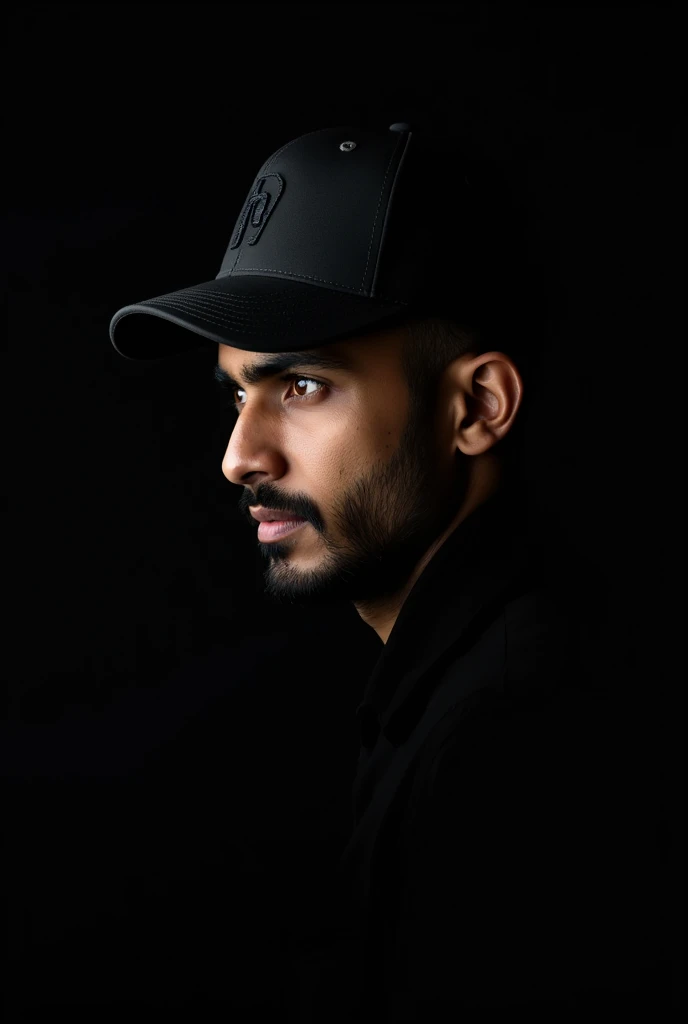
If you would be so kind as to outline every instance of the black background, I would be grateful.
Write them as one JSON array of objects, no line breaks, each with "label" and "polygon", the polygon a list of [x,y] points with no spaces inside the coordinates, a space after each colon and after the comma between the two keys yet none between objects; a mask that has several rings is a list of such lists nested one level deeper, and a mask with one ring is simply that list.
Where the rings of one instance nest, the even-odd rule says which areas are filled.
[{"label": "black background", "polygon": [[214,278],[254,174],[267,155],[299,134],[333,124],[409,121],[455,131],[518,175],[539,231],[561,270],[561,296],[529,432],[529,470],[545,518],[589,568],[574,601],[595,597],[591,656],[627,698],[647,708],[638,744],[655,766],[658,804],[666,808],[666,845],[675,896],[667,942],[675,969],[667,999],[680,999],[681,832],[683,347],[681,321],[679,6],[568,7],[424,4],[372,5],[27,5],[12,9],[6,49],[10,296],[5,468],[12,515],[8,539],[8,716],[3,730],[7,769],[10,918],[7,995],[12,1018],[33,1021],[67,1006],[72,1020],[185,1019],[193,1011],[212,1021],[234,1006],[247,1021],[269,1009],[284,1019],[290,984],[269,964],[283,962],[273,900],[310,879],[345,827],[355,737],[353,712],[381,644],[352,608],[308,615],[264,606],[255,544],[220,467],[231,425],[212,384],[213,350],[189,353],[154,365],[126,362],[109,345],[109,318],[124,304]]}]

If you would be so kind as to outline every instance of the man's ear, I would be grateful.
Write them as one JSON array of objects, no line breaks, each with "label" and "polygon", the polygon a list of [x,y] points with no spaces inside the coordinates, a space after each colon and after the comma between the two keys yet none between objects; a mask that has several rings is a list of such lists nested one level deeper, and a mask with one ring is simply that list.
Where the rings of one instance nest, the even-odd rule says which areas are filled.
[{"label": "man's ear", "polygon": [[453,410],[453,442],[465,455],[478,455],[487,451],[506,435],[512,426],[522,401],[523,385],[521,376],[514,362],[504,353],[494,351],[457,359],[448,369],[450,391]]}]

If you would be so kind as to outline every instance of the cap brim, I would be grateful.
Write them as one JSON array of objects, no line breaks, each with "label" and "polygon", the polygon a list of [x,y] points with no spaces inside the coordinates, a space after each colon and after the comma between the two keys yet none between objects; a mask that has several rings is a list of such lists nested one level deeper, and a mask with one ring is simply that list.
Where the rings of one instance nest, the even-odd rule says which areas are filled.
[{"label": "cap brim", "polygon": [[110,324],[110,338],[117,352],[127,359],[156,359],[213,343],[221,343],[248,351],[267,352],[287,352],[319,345],[356,332],[404,312],[406,305],[387,303],[367,297],[292,280],[267,277],[233,275],[220,278],[124,307],[114,315]]}]

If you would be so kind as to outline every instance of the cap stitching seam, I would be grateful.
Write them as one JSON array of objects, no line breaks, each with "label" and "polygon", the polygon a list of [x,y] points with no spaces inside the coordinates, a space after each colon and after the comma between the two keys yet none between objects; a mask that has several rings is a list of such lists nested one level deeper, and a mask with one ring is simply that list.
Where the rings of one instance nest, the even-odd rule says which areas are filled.
[{"label": "cap stitching seam", "polygon": [[332,281],[309,275],[301,274],[297,275],[290,272],[278,270],[274,268],[256,267],[250,267],[242,266],[242,272],[258,272],[263,271],[273,273],[281,274],[300,279],[318,281],[322,283],[335,285],[346,289],[353,294],[356,294],[362,290],[349,285],[344,285],[342,282]]},{"label": "cap stitching seam", "polygon": [[167,300],[170,294],[177,297],[178,301],[193,302],[204,304],[210,307],[214,306],[222,310],[232,306],[248,311],[264,308],[280,310],[284,309],[297,308],[297,304],[286,300],[262,300],[254,301],[241,296],[225,295],[214,293],[194,293],[176,292],[163,295],[150,300],[145,300],[140,304],[152,303],[160,299]]},{"label": "cap stitching seam", "polygon": [[[216,306],[202,300],[192,300],[186,297],[182,300],[176,300],[165,298],[154,300],[161,304],[165,303],[194,313],[198,310],[205,311],[219,315],[226,313],[231,314],[235,319],[241,317],[255,319],[254,313],[255,307],[251,309]],[[276,313],[270,309],[270,316],[279,316],[280,312],[285,316],[293,317],[294,306],[284,308]]]},{"label": "cap stitching seam", "polygon": [[187,300],[203,300],[207,302],[217,302],[225,306],[229,303],[235,303],[247,305],[252,308],[258,308],[264,306],[272,306],[281,308],[290,304],[288,300],[294,296],[278,297],[260,297],[256,299],[248,296],[207,289],[198,290],[194,289],[183,289],[161,295],[145,301],[154,301],[158,298],[166,299],[172,296]]},{"label": "cap stitching seam", "polygon": [[[165,305],[178,310],[197,316],[209,316],[212,314],[229,323],[243,319],[249,322],[255,322],[257,318],[249,313],[241,311],[227,311],[226,317],[222,310],[218,310],[213,308],[207,309],[196,307],[183,303],[176,303],[172,301],[162,299],[157,301],[160,306]],[[310,317],[307,314],[303,317],[298,319],[294,317],[290,317],[291,322],[302,322]]]},{"label": "cap stitching seam", "polygon": [[[262,335],[266,328],[258,331],[252,331],[242,325],[238,324],[236,319],[232,320],[225,318],[217,318],[209,316],[206,313],[202,314],[194,310],[189,310],[169,302],[160,301],[158,305],[167,306],[174,311],[190,313],[198,319],[204,322],[214,324],[223,327],[237,327],[246,334],[253,334]],[[292,320],[292,326],[310,322],[311,317],[306,317],[300,320]]]},{"label": "cap stitching seam", "polygon": [[364,285],[371,254],[375,231],[386,182],[389,172],[398,149],[404,137],[400,134],[389,161],[385,174],[381,188],[370,238],[366,262],[360,287],[358,290],[362,292],[364,289]]},{"label": "cap stitching seam", "polygon": [[391,187],[381,233],[380,244],[378,248],[376,263],[372,278],[370,290],[372,296],[375,294],[375,290],[380,268],[380,261],[383,248],[388,229],[388,225],[390,217],[394,208],[393,203],[400,173],[408,154],[408,149],[412,135],[409,132],[405,139],[403,151],[399,160]]}]

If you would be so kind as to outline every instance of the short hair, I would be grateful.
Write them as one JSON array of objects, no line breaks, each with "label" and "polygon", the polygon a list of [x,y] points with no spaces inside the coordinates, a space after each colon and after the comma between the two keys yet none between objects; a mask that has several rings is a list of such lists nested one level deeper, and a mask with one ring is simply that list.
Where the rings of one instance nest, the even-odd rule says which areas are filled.
[{"label": "short hair", "polygon": [[403,373],[411,391],[412,401],[416,401],[419,395],[425,403],[430,398],[435,398],[441,377],[448,366],[455,360],[472,351],[486,351],[479,343],[477,333],[451,320],[440,317],[418,317],[406,320],[402,325],[402,339],[401,356]]},{"label": "short hair", "polygon": [[[462,324],[455,320],[442,317],[422,317],[410,317],[400,324],[402,333],[401,356],[402,372],[409,388],[412,414],[421,419],[431,415],[436,408],[440,382],[445,371],[452,362],[469,353],[479,354],[491,350],[502,351],[511,358],[521,374],[525,386],[533,362],[523,354],[522,346],[517,343],[515,330],[510,332],[512,345],[500,345],[491,330]],[[508,434],[496,444],[494,451],[500,458],[505,471],[518,478],[523,442],[525,412],[522,405]]]}]

